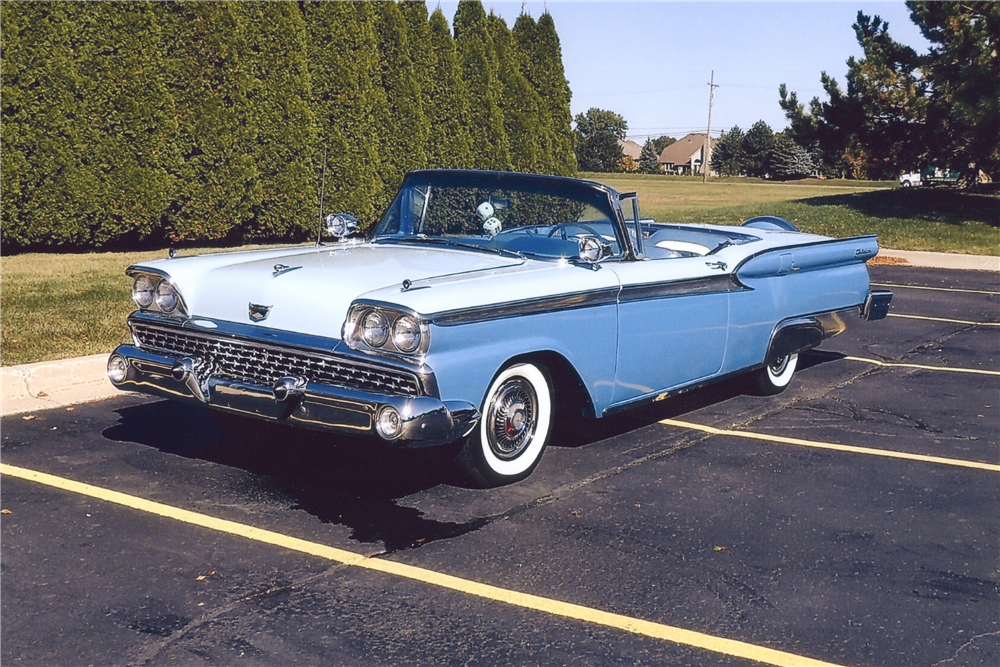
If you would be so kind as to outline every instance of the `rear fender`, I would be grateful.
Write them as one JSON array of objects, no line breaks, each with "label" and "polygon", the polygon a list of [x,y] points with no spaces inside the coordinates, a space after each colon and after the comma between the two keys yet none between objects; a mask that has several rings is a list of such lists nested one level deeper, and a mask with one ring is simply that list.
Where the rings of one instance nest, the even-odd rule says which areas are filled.
[{"label": "rear fender", "polygon": [[741,282],[757,279],[832,268],[857,263],[863,263],[878,254],[877,238],[874,234],[843,239],[835,239],[793,246],[773,248],[751,256],[742,262],[734,269],[734,273]]}]

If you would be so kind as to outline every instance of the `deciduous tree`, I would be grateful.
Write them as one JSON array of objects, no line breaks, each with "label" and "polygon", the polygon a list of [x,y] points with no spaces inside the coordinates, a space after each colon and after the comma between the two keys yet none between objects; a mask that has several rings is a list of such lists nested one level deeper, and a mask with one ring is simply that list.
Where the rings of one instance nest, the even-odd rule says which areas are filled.
[{"label": "deciduous tree", "polygon": [[590,171],[611,172],[618,169],[623,155],[619,140],[624,140],[627,130],[627,123],[622,116],[610,111],[591,107],[585,114],[579,114],[575,117],[576,129],[576,145],[578,165],[581,170]]}]

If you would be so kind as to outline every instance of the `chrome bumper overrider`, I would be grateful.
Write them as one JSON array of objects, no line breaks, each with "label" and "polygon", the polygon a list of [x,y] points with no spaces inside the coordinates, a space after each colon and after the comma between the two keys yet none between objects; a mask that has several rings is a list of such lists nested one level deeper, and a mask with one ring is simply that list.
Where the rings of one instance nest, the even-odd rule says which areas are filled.
[{"label": "chrome bumper overrider", "polygon": [[[379,438],[394,445],[413,447],[435,446],[452,442],[468,434],[478,422],[480,414],[476,406],[460,401],[443,401],[430,396],[391,396],[338,387],[309,381],[304,377],[282,377],[274,387],[265,387],[213,376],[199,377],[199,360],[191,357],[176,357],[148,351],[127,344],[117,347],[109,360],[109,366],[118,356],[125,361],[125,375],[119,380],[109,374],[112,383],[119,389],[187,401],[230,412],[311,429]],[[374,426],[380,411],[391,407],[399,414],[400,433],[387,439]]]}]

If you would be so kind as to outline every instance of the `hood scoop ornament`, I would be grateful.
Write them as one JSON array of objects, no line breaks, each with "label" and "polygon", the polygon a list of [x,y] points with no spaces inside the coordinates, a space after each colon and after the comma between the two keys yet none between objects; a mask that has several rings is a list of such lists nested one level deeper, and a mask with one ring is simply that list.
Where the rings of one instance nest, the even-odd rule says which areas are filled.
[{"label": "hood scoop ornament", "polygon": [[283,264],[277,263],[272,268],[272,278],[275,278],[286,273],[302,268],[302,266],[289,267]]}]

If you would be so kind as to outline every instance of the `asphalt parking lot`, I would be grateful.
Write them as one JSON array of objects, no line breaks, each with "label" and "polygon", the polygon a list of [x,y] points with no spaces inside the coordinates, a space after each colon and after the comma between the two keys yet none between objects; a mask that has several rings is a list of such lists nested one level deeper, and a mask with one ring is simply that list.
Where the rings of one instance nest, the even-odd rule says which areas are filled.
[{"label": "asphalt parking lot", "polygon": [[261,428],[233,434],[200,409],[134,396],[2,419],[2,661],[4,665],[357,664],[506,664],[805,665],[811,660],[843,665],[999,665],[1000,659],[1000,278],[997,273],[872,267],[872,281],[896,292],[890,318],[859,327],[803,356],[791,388],[775,398],[748,397],[733,380],[587,426],[566,424],[532,477],[518,485],[486,491],[458,487],[435,452],[391,452],[316,435]]}]

